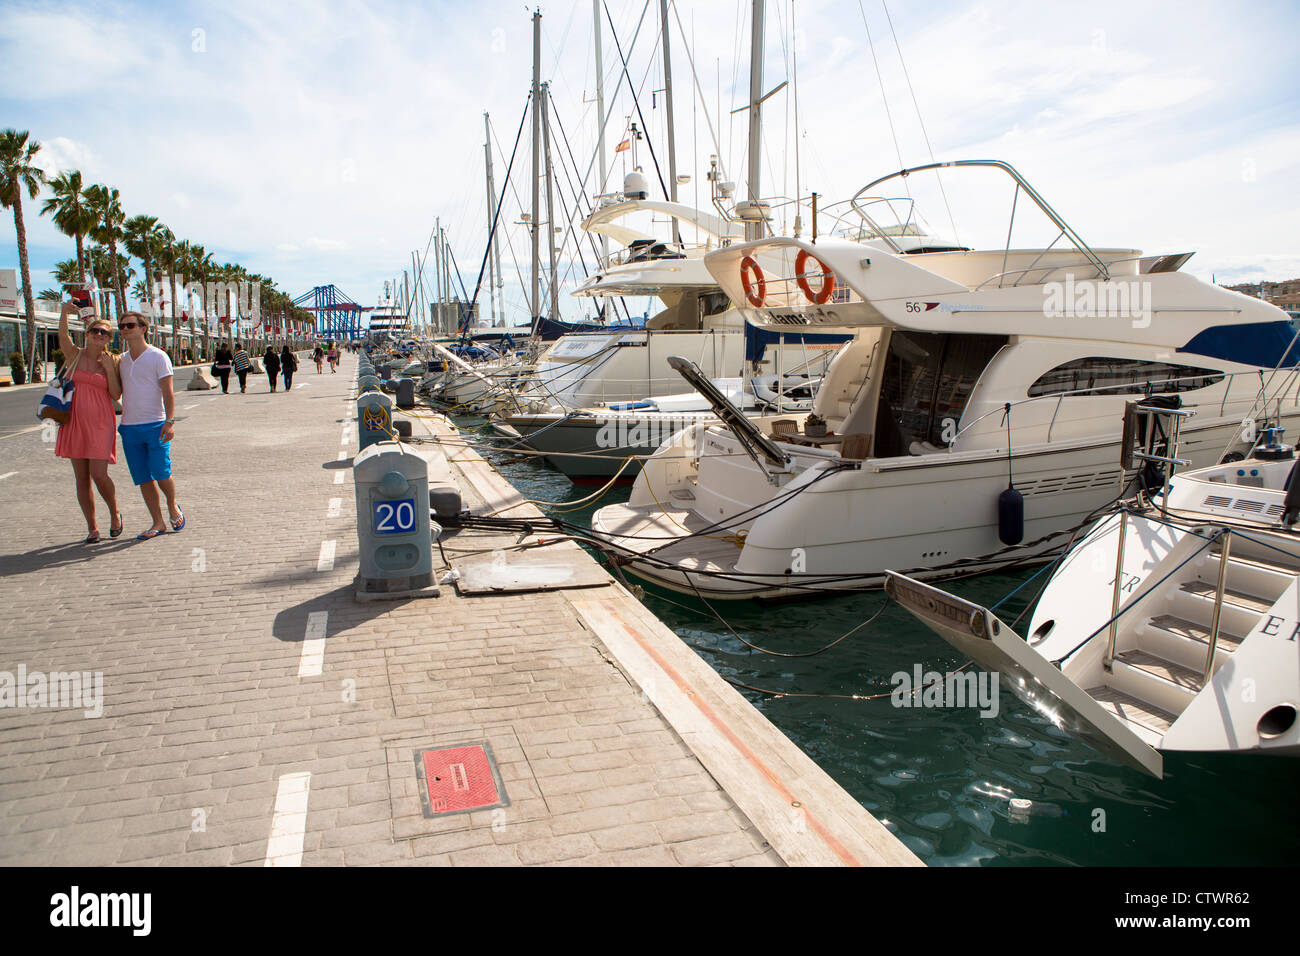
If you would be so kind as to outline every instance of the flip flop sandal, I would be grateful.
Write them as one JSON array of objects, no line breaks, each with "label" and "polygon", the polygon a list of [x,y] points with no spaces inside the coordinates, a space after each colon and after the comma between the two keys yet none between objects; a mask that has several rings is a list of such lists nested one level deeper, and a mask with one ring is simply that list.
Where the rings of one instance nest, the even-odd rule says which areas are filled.
[{"label": "flip flop sandal", "polygon": [[[124,530],[124,523],[119,523],[118,527],[114,529],[110,523],[110,537],[115,538],[120,537]],[[119,517],[120,519],[120,512]]]},{"label": "flip flop sandal", "polygon": [[185,527],[186,519],[183,510],[179,509],[180,515],[179,520],[171,520],[171,527],[174,532],[179,532]]},{"label": "flip flop sandal", "polygon": [[150,529],[137,535],[137,540],[146,541],[166,533],[166,530],[158,530]]}]

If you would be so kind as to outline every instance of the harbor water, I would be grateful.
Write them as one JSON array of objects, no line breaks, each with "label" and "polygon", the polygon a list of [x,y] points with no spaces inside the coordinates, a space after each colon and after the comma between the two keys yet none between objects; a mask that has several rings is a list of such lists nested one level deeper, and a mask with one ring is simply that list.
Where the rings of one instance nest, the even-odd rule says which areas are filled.
[{"label": "harbor water", "polygon": [[[1153,865],[1291,865],[1300,853],[1300,827],[1275,822],[1291,820],[1300,783],[1298,761],[1266,757],[1165,754],[1165,778],[1155,779],[1111,760],[1060,730],[1005,691],[997,695],[996,713],[974,706],[899,707],[891,697],[897,673],[953,672],[968,662],[880,592],[763,607],[752,602],[705,602],[645,586],[644,603],[868,810],[888,826],[928,865]],[[536,460],[492,453],[480,419],[457,419],[459,425],[522,494],[542,502],[576,501],[593,493]],[[992,606],[1036,573],[1030,570],[951,582],[945,586],[969,600]],[[629,488],[618,485],[565,518],[586,524],[595,508],[627,499]],[[1020,612],[1040,578],[998,610],[1008,622]],[[821,653],[808,656],[879,613],[872,623]]]}]

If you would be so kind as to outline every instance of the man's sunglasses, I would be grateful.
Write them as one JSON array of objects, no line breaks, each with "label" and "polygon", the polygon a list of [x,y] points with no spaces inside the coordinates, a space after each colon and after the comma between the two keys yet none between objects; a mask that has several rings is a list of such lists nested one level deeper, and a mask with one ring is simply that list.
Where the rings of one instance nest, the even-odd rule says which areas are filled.
[{"label": "man's sunglasses", "polygon": [[126,330],[135,328],[140,324],[133,322],[126,322],[119,325],[119,329]]},{"label": "man's sunglasses", "polygon": [[110,329],[98,327],[88,330],[88,334],[99,336],[99,335],[108,336],[113,335]]}]

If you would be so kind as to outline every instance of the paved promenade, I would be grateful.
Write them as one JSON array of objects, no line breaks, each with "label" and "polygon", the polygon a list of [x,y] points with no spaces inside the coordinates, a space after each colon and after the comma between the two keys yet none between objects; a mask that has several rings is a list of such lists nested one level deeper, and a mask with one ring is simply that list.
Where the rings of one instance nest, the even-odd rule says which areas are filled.
[{"label": "paved promenade", "polygon": [[[359,604],[352,598],[358,548],[351,471],[321,467],[356,450],[349,397],[357,363],[348,355],[337,375],[320,375],[305,361],[291,393],[268,394],[265,376],[251,376],[248,395],[179,391],[173,465],[187,529],[143,543],[133,539],[150,521],[123,462],[112,468],[127,531],[109,541],[109,516],[101,511],[102,544],[86,546],[71,471],[39,429],[0,437],[0,682],[12,674],[0,714],[0,864],[326,865],[353,864],[505,865],[536,864],[667,865],[917,862],[900,845],[612,580],[581,590],[461,597],[448,585],[437,599]],[[422,749],[487,741],[510,801],[508,807],[430,818],[421,804],[415,754]],[[58,672],[102,673],[102,701],[32,699],[33,676]],[[467,505],[481,507],[511,493],[500,477],[472,455],[453,449]],[[451,553],[514,543],[462,533],[447,541]],[[449,434],[441,423],[421,417],[416,434]],[[569,544],[536,552],[571,550],[570,561],[590,561]]]}]

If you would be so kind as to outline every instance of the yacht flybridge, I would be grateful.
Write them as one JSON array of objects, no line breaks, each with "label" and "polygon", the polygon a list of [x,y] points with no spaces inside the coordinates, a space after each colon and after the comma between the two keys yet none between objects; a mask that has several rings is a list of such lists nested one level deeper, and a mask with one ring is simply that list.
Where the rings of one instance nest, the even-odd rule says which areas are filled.
[{"label": "yacht flybridge", "polygon": [[[1036,605],[1024,639],[989,610],[902,575],[891,574],[887,589],[891,596],[953,646],[1002,678],[1002,686],[1051,720],[1117,760],[1162,777],[1165,752],[1230,752],[1300,756],[1300,541],[1293,529],[1300,512],[1300,472],[1292,449],[1271,440],[1251,458],[1178,474],[1157,495],[1128,502],[1095,524],[1060,561]],[[1185,415],[1185,411],[1131,409],[1139,415]]]},{"label": "yacht flybridge", "polygon": [[[750,321],[765,328],[854,330],[855,338],[834,358],[806,422],[793,415],[744,427],[735,415],[678,432],[645,462],[627,504],[604,507],[593,518],[593,529],[639,575],[674,589],[720,598],[797,596],[882,585],[886,568],[934,578],[1041,558],[1063,547],[1061,534],[1125,492],[1139,472],[1120,468],[1117,451],[1124,403],[1135,396],[1174,395],[1196,414],[1183,429],[1183,454],[1198,468],[1250,450],[1256,423],[1300,421],[1294,332],[1281,309],[1178,272],[1191,253],[1149,256],[1130,248],[1091,249],[1010,165],[979,160],[915,167],[871,183],[852,198],[838,234],[807,241],[779,237],[731,245],[706,255],[706,267]],[[1056,240],[1042,248],[971,249],[927,235],[905,200],[867,196],[882,183],[921,171],[982,166],[1000,171],[1057,229]],[[882,226],[880,210],[895,210],[896,222]]]}]

